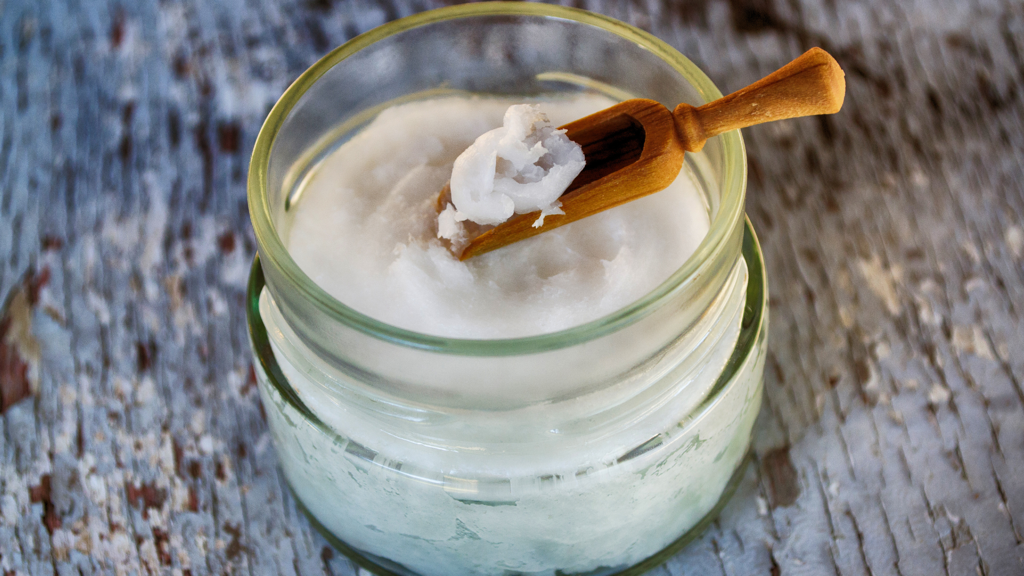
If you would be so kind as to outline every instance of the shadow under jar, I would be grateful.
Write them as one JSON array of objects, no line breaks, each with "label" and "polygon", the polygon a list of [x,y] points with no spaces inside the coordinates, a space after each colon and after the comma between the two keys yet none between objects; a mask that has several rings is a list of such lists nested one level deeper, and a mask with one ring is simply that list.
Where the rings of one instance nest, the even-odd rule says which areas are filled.
[{"label": "shadow under jar", "polygon": [[761,399],[767,324],[767,289],[760,249],[743,211],[747,159],[738,132],[717,136],[698,154],[687,154],[686,164],[702,191],[711,223],[707,236],[681,268],[649,294],[613,314],[563,331],[519,338],[483,340],[453,339],[412,332],[374,320],[331,297],[299,268],[283,243],[305,179],[321,160],[387,106],[458,92],[535,99],[596,91],[615,98],[646,97],[673,107],[681,101],[699,105],[721,94],[693,64],[662,41],[623,23],[577,10],[526,3],[484,3],[442,9],[395,21],[354,39],[319,61],[291,86],[271,112],[257,140],[249,175],[249,205],[259,251],[250,279],[247,310],[259,387],[281,467],[299,502],[334,545],[362,565],[382,575],[589,574],[638,573],[661,562],[699,532],[725,502],[744,462]]}]

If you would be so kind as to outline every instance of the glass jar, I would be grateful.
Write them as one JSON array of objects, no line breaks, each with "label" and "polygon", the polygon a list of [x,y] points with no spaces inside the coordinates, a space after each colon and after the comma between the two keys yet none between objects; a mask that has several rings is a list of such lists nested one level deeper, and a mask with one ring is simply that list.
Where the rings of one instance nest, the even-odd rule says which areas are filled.
[{"label": "glass jar", "polygon": [[646,97],[673,107],[680,102],[699,104],[721,96],[706,76],[674,49],[652,36],[615,20],[573,9],[528,3],[481,3],[441,9],[398,20],[353,39],[312,66],[283,95],[258,135],[249,174],[249,205],[259,251],[248,287],[248,314],[259,388],[282,469],[295,495],[313,521],[339,549],[378,574],[589,574],[636,573],[660,563],[696,534],[726,500],[743,464],[761,399],[767,323],[767,289],[759,246],[743,213],[746,172],[745,150],[738,131],[716,137],[698,154],[687,154],[686,165],[703,190],[711,221],[710,230],[692,257],[659,287],[628,307],[589,323],[553,333],[513,339],[461,340],[416,333],[379,322],[332,298],[299,269],[282,242],[291,223],[289,208],[301,200],[302,183],[321,159],[383,109],[398,103],[458,92],[534,98],[591,90],[618,98]]}]

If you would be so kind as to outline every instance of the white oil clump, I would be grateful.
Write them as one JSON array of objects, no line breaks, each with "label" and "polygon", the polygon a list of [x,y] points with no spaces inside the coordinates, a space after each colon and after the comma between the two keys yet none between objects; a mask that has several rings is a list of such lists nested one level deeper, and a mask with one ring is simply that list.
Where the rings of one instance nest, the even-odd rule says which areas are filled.
[{"label": "white oil clump", "polygon": [[558,199],[585,166],[583,151],[579,145],[569,140],[564,131],[556,129],[538,105],[520,104],[509,107],[503,118],[503,125],[482,135],[455,160],[451,177],[451,202],[438,217],[438,237],[449,239],[457,247],[465,241],[465,233],[460,223],[467,220],[483,225],[496,225],[508,220],[512,215],[541,211],[533,226],[540,227],[546,215],[563,214]]}]

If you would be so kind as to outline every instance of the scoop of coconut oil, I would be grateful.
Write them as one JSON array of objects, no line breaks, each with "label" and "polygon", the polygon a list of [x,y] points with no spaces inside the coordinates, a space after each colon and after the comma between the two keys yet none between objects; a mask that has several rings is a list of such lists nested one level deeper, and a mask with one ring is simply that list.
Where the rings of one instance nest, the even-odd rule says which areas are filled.
[{"label": "scoop of coconut oil", "polygon": [[[547,214],[562,214],[558,198],[582,170],[585,164],[582,147],[568,139],[563,130],[557,130],[537,105],[521,104],[508,107],[503,119],[503,125],[482,135],[455,160],[451,180],[452,202],[440,217],[443,221],[450,212],[455,221],[470,220],[478,224],[495,225],[504,222],[515,213],[519,214],[542,211],[534,225],[539,228]],[[444,233],[448,227],[439,225],[439,237],[448,237]]]}]

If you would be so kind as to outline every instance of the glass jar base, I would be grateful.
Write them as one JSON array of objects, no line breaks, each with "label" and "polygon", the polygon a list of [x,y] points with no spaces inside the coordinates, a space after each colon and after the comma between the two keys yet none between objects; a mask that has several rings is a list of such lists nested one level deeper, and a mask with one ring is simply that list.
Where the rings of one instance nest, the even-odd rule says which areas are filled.
[{"label": "glass jar base", "polygon": [[[626,569],[602,568],[582,574],[570,574],[558,571],[558,576],[639,576],[663,564],[701,535],[708,526],[716,519],[735,493],[752,459],[749,450],[727,482],[719,499],[707,514],[686,532],[663,549],[637,564]],[[337,551],[362,568],[371,572],[376,576],[420,576],[420,575],[384,558],[355,549],[332,534],[308,509],[291,486],[286,480],[290,492],[298,507],[316,531]]]}]

